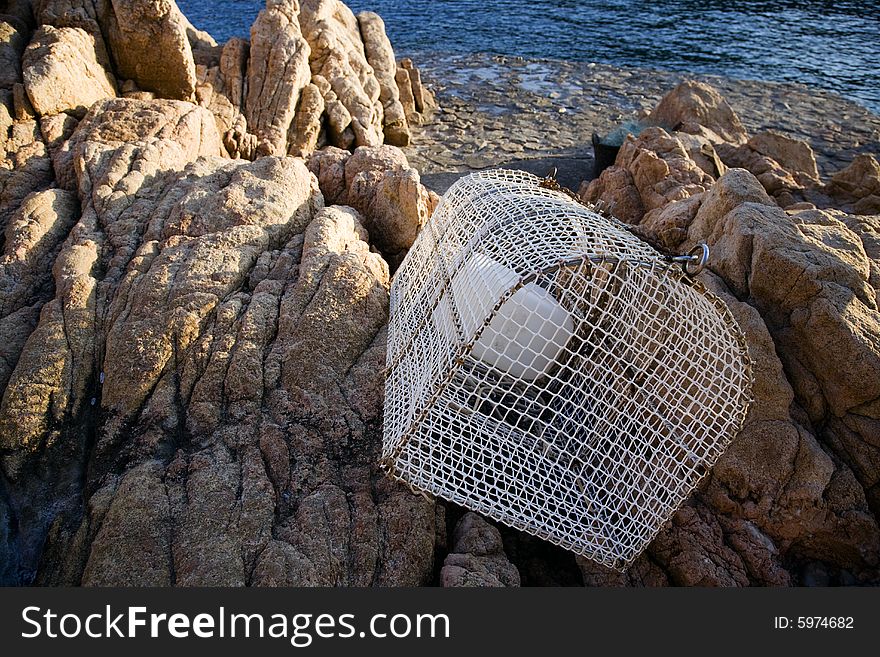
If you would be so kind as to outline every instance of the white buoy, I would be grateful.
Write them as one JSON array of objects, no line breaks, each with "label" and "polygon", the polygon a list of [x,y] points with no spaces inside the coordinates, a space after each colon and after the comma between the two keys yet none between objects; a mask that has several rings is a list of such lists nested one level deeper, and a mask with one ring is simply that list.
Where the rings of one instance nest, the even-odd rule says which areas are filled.
[{"label": "white buoy", "polygon": [[[574,322],[569,312],[546,290],[534,283],[528,283],[515,292],[498,310],[473,347],[472,354],[484,362],[517,378],[532,381],[547,373],[573,335]],[[502,297],[518,283],[520,277],[513,270],[483,254],[475,253],[452,278],[451,290],[465,334],[471,337],[482,326]],[[435,326],[443,323],[448,330],[452,324],[451,309],[448,303],[440,303],[434,313]]]}]

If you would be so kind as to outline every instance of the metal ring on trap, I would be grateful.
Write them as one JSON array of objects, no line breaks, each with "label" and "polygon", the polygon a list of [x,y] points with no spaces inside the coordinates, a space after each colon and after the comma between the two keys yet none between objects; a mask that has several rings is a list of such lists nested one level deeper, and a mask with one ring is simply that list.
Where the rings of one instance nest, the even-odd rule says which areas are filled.
[{"label": "metal ring on trap", "polygon": [[[525,173],[497,170],[465,176],[448,190],[397,272],[392,285],[382,467],[417,490],[426,491],[553,542],[607,566],[624,569],[639,555],[716,461],[743,424],[751,393],[751,367],[744,338],[725,305],[673,262],[631,234],[624,225],[586,208],[562,193],[541,187],[541,180]],[[683,258],[686,268],[703,267],[708,252],[701,250]]]}]

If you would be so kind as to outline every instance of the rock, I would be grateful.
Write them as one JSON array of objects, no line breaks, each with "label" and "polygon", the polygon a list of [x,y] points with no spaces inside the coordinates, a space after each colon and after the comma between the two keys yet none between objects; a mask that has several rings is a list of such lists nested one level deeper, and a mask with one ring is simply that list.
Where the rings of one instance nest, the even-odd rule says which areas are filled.
[{"label": "rock", "polygon": [[[780,209],[752,173],[732,168],[704,193],[670,203],[638,227],[661,237],[669,224],[680,252],[703,240],[711,244],[710,273],[701,274],[702,283],[722,299],[745,334],[753,366],[755,399],[742,429],[704,483],[624,576],[584,562],[580,564],[587,585],[789,585],[801,582],[792,560],[821,561],[829,573],[856,573],[854,581],[872,581],[876,576],[880,542],[876,513],[873,401],[877,386],[870,384],[880,363],[880,317],[876,310],[875,268],[868,254],[875,252],[875,221],[809,209],[788,215]],[[830,359],[860,364],[844,379],[833,374]]]},{"label": "rock", "polygon": [[739,118],[730,106],[714,88],[704,83],[686,80],[664,96],[656,107],[647,118],[648,124],[662,127],[669,131],[678,131],[707,136],[715,136],[713,143],[722,141],[737,145],[744,144],[748,139],[748,135]]},{"label": "rock", "polygon": [[11,126],[5,145],[5,157],[0,168],[0,235],[2,235],[10,218],[29,194],[53,187],[54,179],[52,164],[41,136],[39,126],[35,120],[26,119],[14,122]]},{"label": "rock", "polygon": [[25,24],[11,16],[0,15],[0,88],[11,88],[13,84],[21,81],[21,55],[27,43],[27,28]]},{"label": "rock", "polygon": [[313,84],[308,84],[302,91],[294,122],[291,126],[288,138],[288,154],[297,157],[307,157],[314,152],[318,144],[319,137],[322,127],[322,122],[321,118],[324,112],[324,99],[319,88]]},{"label": "rock", "polygon": [[110,0],[111,10],[104,19],[98,19],[104,30],[114,60],[116,73],[120,77],[134,80],[141,89],[154,92],[163,98],[189,100],[193,98],[197,81],[194,61],[187,33],[188,22],[179,10],[174,0]]},{"label": "rock", "polygon": [[[205,108],[174,100],[106,99],[95,104],[64,143],[75,166],[82,212],[71,193],[53,189],[52,196],[71,201],[71,211],[35,215],[42,238],[22,219],[14,219],[14,248],[16,274],[13,303],[43,303],[39,318],[29,307],[5,317],[0,328],[29,332],[0,404],[4,512],[13,524],[0,538],[5,581],[51,584],[281,584],[418,585],[432,577],[436,531],[435,505],[381,476],[378,469],[389,278],[388,267],[369,245],[363,219],[353,208],[325,207],[317,182],[300,159],[267,157],[251,162],[222,159],[214,118]],[[52,144],[63,138],[69,126],[47,122],[44,129]],[[56,261],[34,275],[36,258]]]},{"label": "rock", "polygon": [[588,183],[584,182],[579,191],[579,196],[585,203],[598,203],[615,217],[628,224],[638,224],[646,213],[638,190],[635,185],[632,175],[628,170],[620,166],[611,166],[602,171],[598,178]]},{"label": "rock", "polygon": [[105,26],[109,24],[112,7],[109,0],[43,0],[38,3],[34,3],[34,10],[38,24],[49,25],[59,28],[67,27],[83,29],[94,39],[97,61],[109,71],[113,71],[113,60],[110,55],[104,33]]},{"label": "rock", "polygon": [[638,226],[639,234],[645,237],[650,243],[661,246],[672,252],[677,251],[679,246],[687,239],[688,229],[693,222],[702,203],[704,196],[711,192],[712,187],[709,192],[699,193],[681,201],[672,203],[664,207],[658,212],[653,212]]},{"label": "rock", "polygon": [[395,80],[399,93],[399,97],[408,125],[421,125],[422,121],[422,117],[416,109],[409,72],[402,67],[398,67],[395,73]]},{"label": "rock", "polygon": [[40,122],[41,132],[52,160],[56,181],[61,188],[72,191],[77,190],[77,185],[72,156],[68,142],[79,122],[75,117],[65,113],[41,117]]},{"label": "rock", "polygon": [[36,319],[43,304],[53,296],[51,269],[45,264],[53,261],[79,214],[79,205],[75,194],[57,189],[52,189],[27,196],[10,220],[6,229],[4,250],[0,256],[0,337],[0,399],[25,343],[36,323]]},{"label": "rock", "polygon": [[[785,564],[785,555],[792,551],[825,556],[829,544],[845,536],[832,560],[841,565],[861,560],[855,554],[877,540],[877,526],[869,517],[863,495],[849,498],[840,497],[841,483],[851,488],[855,482],[850,469],[837,463],[791,410],[794,395],[766,324],[756,309],[735,299],[720,281],[712,279],[709,287],[722,297],[745,333],[753,364],[755,402],[751,407],[743,429],[713,470],[705,497],[716,511],[730,543],[739,555],[751,581],[763,584],[784,585],[795,583]],[[720,197],[704,200],[705,212],[713,215],[718,209],[711,206]],[[768,212],[779,212],[770,205],[759,205]]]},{"label": "rock", "polygon": [[618,155],[615,164],[629,170],[646,211],[662,209],[669,202],[682,199],[702,191],[711,184],[712,179],[689,158],[680,140],[658,128],[647,128],[636,138],[628,137]]},{"label": "rock", "polygon": [[407,71],[414,101],[416,111],[422,116],[422,121],[424,122],[430,119],[433,113],[437,108],[437,104],[433,94],[427,87],[423,85],[420,72],[410,58],[405,58],[400,61],[399,66]]},{"label": "rock", "polygon": [[[155,531],[169,527],[171,522],[167,484],[162,480],[163,470],[161,462],[148,461],[129,470],[114,489],[108,509],[101,508],[100,523],[82,575],[82,583],[87,586],[111,586],[122,581],[139,586],[164,586],[170,585],[172,568],[170,531]],[[124,568],[128,576],[121,577]],[[138,509],[138,513],[131,513],[132,509]]]},{"label": "rock", "polygon": [[15,83],[12,88],[13,104],[13,114],[15,121],[26,122],[33,121],[36,117],[36,113],[27,95],[24,85],[21,83]]},{"label": "rock", "polygon": [[410,143],[411,137],[403,105],[401,104],[396,79],[397,66],[391,44],[386,35],[384,21],[374,12],[361,12],[357,17],[368,63],[372,66],[380,87],[379,99],[383,107],[383,129],[386,143],[396,146],[406,146]]},{"label": "rock", "polygon": [[684,132],[677,132],[673,134],[682,144],[689,157],[697,166],[714,179],[723,174],[727,168],[717,153],[715,147],[709,139],[701,135],[695,135]]},{"label": "rock", "polygon": [[650,549],[651,556],[668,575],[670,584],[680,586],[746,586],[749,582],[747,569],[741,555],[725,542],[725,535],[719,518],[708,508],[701,504],[688,504],[680,509],[673,517],[668,527],[657,536]]},{"label": "rock", "polygon": [[775,131],[767,130],[750,137],[747,145],[753,150],[777,162],[784,169],[794,174],[803,174],[808,181],[819,182],[819,174],[814,152],[807,142],[787,136]]},{"label": "rock", "polygon": [[618,218],[629,223],[652,220],[652,213],[659,213],[668,203],[701,193],[711,184],[712,178],[691,160],[680,140],[660,128],[652,127],[642,131],[638,137],[628,136],[621,147],[614,165],[605,170],[599,178],[591,182],[580,196],[587,202],[601,202],[613,212],[623,213]]},{"label": "rock", "polygon": [[218,130],[223,136],[223,144],[229,156],[235,158],[254,159],[261,139],[248,131],[247,121],[243,113],[246,101],[247,73],[250,45],[247,41],[239,38],[232,38],[220,49],[216,65],[206,66],[197,66],[197,76],[199,80],[196,96],[200,104],[208,108],[215,116]]},{"label": "rock", "polygon": [[746,169],[757,178],[768,193],[774,196],[783,208],[797,201],[784,195],[803,190],[803,186],[797,181],[791,173],[783,168],[774,160],[754,150],[747,144],[739,146],[732,146],[728,144],[717,144],[716,149],[721,158],[728,167]]},{"label": "rock", "polygon": [[520,583],[520,575],[517,569],[506,557],[499,530],[474,512],[467,512],[457,524],[454,531],[452,552],[446,557],[440,576],[441,585],[445,587],[518,587]]},{"label": "rock", "polygon": [[[880,423],[875,405],[880,393],[880,322],[876,302],[876,290],[870,285],[871,265],[861,239],[830,213],[819,211],[803,211],[791,216],[770,205],[745,202],[728,210],[726,205],[715,207],[705,199],[689,233],[690,241],[706,240],[713,246],[710,268],[723,278],[737,297],[749,299],[760,312],[770,331],[799,405],[804,408],[817,440],[832,454],[835,467],[829,482],[842,497],[835,512],[858,524],[858,529],[823,534],[823,560],[833,553],[838,561],[873,567],[876,560],[877,523],[869,519],[864,501],[875,514],[880,500],[876,493],[880,472],[877,466],[875,439]],[[845,535],[850,537],[848,551],[833,546]],[[834,363],[847,363],[847,377],[840,377]]]},{"label": "rock", "polygon": [[[238,169],[221,162],[195,163],[193,173],[217,171],[211,182],[224,185],[209,199],[202,198],[204,183],[185,179],[175,190],[183,196],[176,202],[175,213],[160,222],[156,217],[146,217],[145,241],[170,242],[167,249],[149,258],[150,270],[132,280],[124,280],[118,307],[110,306],[110,315],[120,317],[107,332],[105,363],[106,377],[102,405],[122,420],[127,420],[145,401],[176,349],[185,349],[198,324],[227,293],[227,288],[243,284],[238,278],[245,272],[222,268],[233,264],[210,260],[224,255],[225,249],[235,249],[234,253],[225,255],[244,268],[260,254],[260,247],[283,242],[289,231],[300,231],[317,203],[303,164],[270,160],[249,168]],[[246,188],[253,184],[253,193],[265,194],[267,203],[264,208],[250,206],[250,212],[243,214],[241,206],[244,199],[237,195],[239,187]],[[176,282],[179,301],[162,305],[161,300],[173,292],[168,287],[172,280]],[[212,287],[203,278],[202,267],[215,267]],[[136,285],[131,294],[138,294],[142,303],[129,307],[128,286]],[[139,345],[135,358],[126,355],[133,344]],[[188,241],[175,236],[192,237]]]},{"label": "rock", "polygon": [[6,154],[6,144],[9,137],[9,133],[14,123],[13,114],[14,116],[13,96],[11,90],[4,89],[0,89],[0,153]]},{"label": "rock", "polygon": [[321,92],[324,100],[327,132],[330,143],[339,148],[349,149],[354,145],[355,137],[351,124],[352,120],[351,115],[332,89],[330,83],[320,75],[313,75],[312,82]]},{"label": "rock", "polygon": [[248,132],[247,125],[244,115],[236,115],[232,126],[223,136],[223,143],[229,155],[233,158],[256,159],[259,145],[259,141],[256,136]]},{"label": "rock", "polygon": [[636,560],[624,574],[620,572],[600,565],[583,557],[577,557],[577,564],[581,572],[584,585],[589,587],[604,586],[622,587],[627,586],[645,586],[652,587],[669,586],[669,578],[658,565],[653,563],[649,560],[641,558]]},{"label": "rock", "polygon": [[347,204],[348,198],[345,165],[351,155],[349,151],[330,146],[315,153],[308,159],[308,166],[311,172],[317,176],[322,193],[328,202],[338,204]]},{"label": "rock", "polygon": [[862,215],[880,214],[880,195],[873,194],[860,199],[853,204],[853,211],[855,214]]},{"label": "rock", "polygon": [[878,294],[876,299],[878,307],[880,307],[880,216],[856,216],[848,215],[838,212],[830,211],[834,218],[843,222],[861,240],[863,249],[870,262],[870,273],[868,281]]},{"label": "rock", "polygon": [[[93,159],[96,164],[115,167],[121,175],[130,175],[136,173],[127,171],[101,153],[103,148],[116,149],[129,144],[138,144],[144,153],[130,153],[131,156],[156,159],[156,165],[162,170],[178,170],[201,155],[220,155],[220,138],[217,133],[212,115],[205,109],[186,102],[170,100],[158,100],[146,101],[120,98],[101,101],[94,106],[79,124],[70,141],[70,148],[81,161],[80,167]],[[80,183],[88,188],[93,181],[80,177]],[[141,184],[147,170],[132,179]],[[147,145],[152,143],[160,152],[149,152]]]},{"label": "rock", "polygon": [[223,93],[234,107],[241,108],[245,106],[245,87],[247,79],[247,71],[250,49],[250,44],[244,39],[233,37],[223,45],[219,66],[223,82]]},{"label": "rock", "polygon": [[701,202],[693,221],[682,227],[692,230],[696,235],[707,235],[711,230],[710,226],[716,224],[720,219],[739,206],[748,203],[773,207],[775,204],[754,175],[743,169],[729,169],[701,198]]},{"label": "rock", "polygon": [[[213,130],[213,120],[205,110],[180,101],[157,101],[151,102],[114,99],[96,102],[68,142],[79,176],[79,191],[83,198],[83,217],[56,261],[55,280],[57,295],[46,307],[43,319],[22,354],[24,379],[7,390],[0,412],[0,435],[7,444],[30,446],[42,435],[57,413],[70,412],[74,416],[81,411],[90,374],[89,368],[75,367],[75,363],[91,362],[94,358],[96,281],[90,274],[98,259],[98,251],[108,238],[95,224],[99,212],[108,212],[112,217],[131,205],[126,195],[136,193],[148,178],[159,171],[180,168],[203,153],[219,153],[219,138]],[[123,219],[118,220],[109,233],[109,242],[118,251],[118,259],[105,262],[111,276],[125,266],[136,248],[143,226]],[[63,380],[43,384],[44,377],[67,371]],[[26,372],[42,373],[31,380]]]},{"label": "rock", "polygon": [[310,76],[309,61],[310,49],[300,30],[297,14],[297,3],[293,0],[269,0],[265,9],[261,11],[251,29],[251,43],[247,74],[247,93],[244,112],[249,130],[255,134],[259,141],[268,143],[263,152],[282,155],[288,152],[288,136],[302,90],[309,82]]},{"label": "rock", "polygon": [[[198,104],[210,111],[214,116],[218,133],[225,135],[235,129],[240,113],[237,107],[232,104],[223,92],[224,83],[219,66],[207,66],[197,63],[196,68],[198,82],[196,87],[195,98]],[[128,94],[125,97],[136,97]]]},{"label": "rock", "polygon": [[825,190],[828,194],[845,204],[854,205],[859,205],[857,214],[869,214],[880,213],[880,164],[874,156],[866,153],[856,156],[851,165],[834,175]]},{"label": "rock", "polygon": [[[377,146],[383,143],[384,136],[382,128],[383,108],[380,98],[380,84],[366,57],[357,20],[348,7],[338,0],[302,0],[300,11],[300,19],[304,34],[311,48],[310,64],[314,83],[322,89],[331,129],[328,135],[332,145],[347,148],[351,146]],[[319,75],[329,86],[330,93],[325,91],[321,82],[314,79]],[[353,139],[351,144],[346,143],[349,128]]]},{"label": "rock", "polygon": [[97,61],[93,37],[80,28],[56,28],[43,25],[34,35],[22,58],[22,72],[25,89],[36,112],[42,116],[68,112],[82,116],[95,101],[116,96],[115,81]]},{"label": "rock", "polygon": [[408,165],[405,155],[395,147],[386,145],[376,148],[360,147],[350,156],[340,149],[332,148],[317,152],[309,161],[309,167],[318,177],[322,191],[329,202],[350,205],[364,215],[367,229],[372,243],[396,263],[412,244],[433,209],[433,202],[427,190],[420,182],[419,174]]}]

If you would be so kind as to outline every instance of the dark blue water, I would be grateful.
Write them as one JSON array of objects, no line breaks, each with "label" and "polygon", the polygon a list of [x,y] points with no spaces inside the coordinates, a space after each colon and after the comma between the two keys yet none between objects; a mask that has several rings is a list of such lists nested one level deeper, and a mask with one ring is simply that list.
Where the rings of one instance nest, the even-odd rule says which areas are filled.
[{"label": "dark blue water", "polygon": [[[880,1],[807,2],[803,1],[768,2],[731,0],[682,1],[678,0],[628,1],[618,0],[365,0],[353,0],[347,3],[355,12],[370,9],[382,15],[396,52],[417,57],[425,53],[455,53],[486,52],[523,57],[592,61],[616,65],[724,75],[739,78],[797,82],[835,91],[880,113]],[[196,26],[209,31],[219,40],[248,34],[249,26],[264,3],[259,0],[178,0],[178,4]]]}]

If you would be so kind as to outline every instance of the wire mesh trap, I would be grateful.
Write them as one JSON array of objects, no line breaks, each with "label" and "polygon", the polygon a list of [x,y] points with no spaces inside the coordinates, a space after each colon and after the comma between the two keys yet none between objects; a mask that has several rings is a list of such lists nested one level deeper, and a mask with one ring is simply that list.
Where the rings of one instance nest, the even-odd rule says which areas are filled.
[{"label": "wire mesh trap", "polygon": [[611,567],[623,569],[639,555],[712,466],[741,427],[751,395],[751,369],[744,338],[725,305],[673,262],[630,233],[624,225],[541,185],[541,179],[521,172],[497,170],[468,175],[449,188],[396,274],[391,287],[382,468],[415,489],[429,492]]}]

